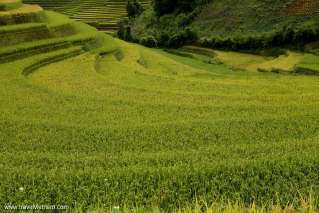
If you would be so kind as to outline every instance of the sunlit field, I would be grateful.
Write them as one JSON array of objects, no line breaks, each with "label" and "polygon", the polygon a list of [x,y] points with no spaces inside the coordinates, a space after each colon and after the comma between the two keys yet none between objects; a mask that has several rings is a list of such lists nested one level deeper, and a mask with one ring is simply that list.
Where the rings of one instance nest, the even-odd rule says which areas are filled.
[{"label": "sunlit field", "polygon": [[[168,46],[157,46],[152,49],[115,38],[98,31],[94,28],[52,11],[47,11],[36,5],[26,5],[18,0],[0,0],[0,210],[14,211],[18,206],[51,205],[67,207],[67,212],[272,212],[318,212],[319,178],[319,42],[310,42],[301,49],[282,47],[245,51],[223,48],[204,48],[195,42],[173,48]],[[211,38],[210,45],[231,42],[257,46],[255,38],[239,40],[218,40]],[[142,43],[158,45],[156,38],[149,35],[141,38]],[[118,31],[128,36],[132,19]],[[170,44],[181,44],[178,35],[168,38]],[[312,36],[314,31],[298,31],[299,35]],[[172,14],[161,19],[162,24],[174,18]],[[315,21],[304,25],[313,28]],[[146,15],[152,21],[152,16],[146,11]]]},{"label": "sunlit field", "polygon": [[199,200],[209,203],[225,200],[237,201],[249,205],[253,202],[260,206],[285,205],[299,205],[301,198],[318,195],[318,151],[319,80],[317,76],[309,76],[239,71],[223,64],[208,63],[198,55],[187,57],[151,49],[109,38],[108,42],[114,47],[99,56],[93,52],[45,66],[24,76],[21,71],[39,58],[31,57],[17,62],[2,64],[0,73],[1,147],[1,177],[0,199],[2,203],[61,203],[80,208],[97,208],[105,206],[155,206],[165,209],[173,209],[194,204]]}]

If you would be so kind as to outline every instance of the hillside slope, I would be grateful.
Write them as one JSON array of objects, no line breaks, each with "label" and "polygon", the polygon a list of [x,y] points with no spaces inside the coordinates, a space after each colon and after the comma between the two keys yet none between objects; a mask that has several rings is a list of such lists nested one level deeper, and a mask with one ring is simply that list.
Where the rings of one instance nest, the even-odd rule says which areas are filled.
[{"label": "hillside slope", "polygon": [[259,47],[276,46],[284,44],[302,45],[306,42],[313,41],[318,38],[319,27],[318,4],[316,0],[284,0],[280,1],[276,0],[245,0],[241,1],[231,0],[211,0],[209,3],[197,6],[192,12],[181,12],[177,11],[159,16],[151,9],[147,11],[135,20],[131,20],[131,36],[134,40],[143,43],[142,40],[153,38],[157,44],[167,46],[178,46],[186,42],[195,41],[202,45],[216,47],[221,46],[236,49],[246,49]]},{"label": "hillside slope", "polygon": [[211,33],[223,36],[227,33],[251,33],[270,32],[274,30],[279,30],[285,27],[292,27],[296,28],[301,25],[311,21],[318,21],[319,19],[314,15],[317,13],[311,11],[319,12],[319,8],[316,5],[317,0],[307,0],[307,2],[315,2],[307,7],[302,6],[300,2],[306,2],[306,0],[299,0],[295,1],[289,0],[268,0],[264,1],[256,0],[244,0],[240,1],[228,0],[215,0],[206,7],[205,7],[191,25],[199,34],[201,36],[209,36]]}]

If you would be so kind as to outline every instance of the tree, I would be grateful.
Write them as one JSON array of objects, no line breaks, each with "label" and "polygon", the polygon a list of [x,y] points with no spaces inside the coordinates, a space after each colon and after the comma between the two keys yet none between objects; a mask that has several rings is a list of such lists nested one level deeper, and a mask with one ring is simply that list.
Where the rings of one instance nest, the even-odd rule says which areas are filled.
[{"label": "tree", "polygon": [[121,39],[128,41],[132,41],[131,30],[130,24],[128,19],[126,18],[127,19],[123,19],[119,21],[118,26],[119,24],[119,29],[117,33],[118,37]]},{"label": "tree", "polygon": [[158,16],[160,16],[171,13],[175,11],[184,12],[189,12],[191,11],[198,5],[208,1],[209,0],[154,0],[154,10]]},{"label": "tree", "polygon": [[161,16],[165,14],[167,14],[173,12],[175,10],[177,3],[177,1],[169,0],[154,0],[154,10],[156,13],[156,15]]},{"label": "tree", "polygon": [[139,16],[144,10],[142,6],[139,2],[138,0],[128,0],[127,5],[127,9],[126,7],[128,15],[129,18],[133,18]]}]

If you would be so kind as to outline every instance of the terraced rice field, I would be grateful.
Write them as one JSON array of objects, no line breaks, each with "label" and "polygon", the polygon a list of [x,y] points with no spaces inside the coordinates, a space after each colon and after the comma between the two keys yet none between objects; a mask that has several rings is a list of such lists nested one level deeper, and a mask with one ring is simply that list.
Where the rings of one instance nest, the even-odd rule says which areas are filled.
[{"label": "terraced rice field", "polygon": [[[127,0],[104,0],[106,1],[98,0],[76,0],[72,1],[66,0],[54,0],[50,1],[46,0],[25,0],[26,3],[38,4],[45,8],[45,9],[52,10],[68,15],[72,19],[85,22],[90,24],[96,27],[102,31],[109,31],[113,32],[118,28],[117,23],[119,20],[127,15],[126,8]],[[145,8],[149,6],[151,0],[140,0],[141,3]]]},{"label": "terraced rice field", "polygon": [[222,199],[237,200],[247,204],[254,202],[258,205],[286,204],[290,202],[299,205],[300,197],[317,196],[319,191],[319,152],[319,119],[319,78],[315,76],[301,76],[239,71],[223,64],[206,63],[205,56],[185,57],[167,53],[161,50],[153,50],[109,38],[104,46],[114,48],[107,53],[98,56],[93,52],[42,67],[24,75],[22,70],[39,60],[38,56],[0,65],[0,144],[2,152],[0,156],[0,203],[58,203],[80,208],[102,208],[116,205],[125,206],[157,206],[164,209],[178,208],[203,200],[208,203]]},{"label": "terraced rice field", "polygon": [[[290,52],[277,58],[269,58],[248,54],[218,51],[189,46],[178,50],[151,49],[121,41],[99,32],[85,24],[73,21],[62,15],[41,10],[40,14],[26,11],[23,19],[15,19],[19,14],[14,14],[9,19],[1,17],[6,11],[0,11],[0,151],[0,206],[36,204],[43,205],[65,205],[83,212],[100,209],[104,211],[116,206],[130,210],[137,207],[154,208],[170,212],[174,209],[192,207],[196,205],[209,206],[213,203],[239,203],[243,206],[278,207],[289,205],[296,209],[309,204],[305,209],[318,209],[319,185],[319,105],[318,50],[314,44],[309,46],[311,53]],[[271,72],[273,68],[286,70],[284,75]],[[16,4],[11,10],[22,9],[23,5]],[[261,65],[266,72],[258,72]]]},{"label": "terraced rice field", "polygon": [[[0,11],[0,34],[1,38],[0,43],[0,63],[4,63],[32,56],[38,56],[39,59],[44,54],[53,54],[54,56],[55,51],[60,51],[68,55],[67,49],[72,50],[71,53],[73,53],[73,47],[78,48],[78,53],[82,53],[97,47],[102,43],[104,38],[102,33],[98,33],[96,29],[85,24],[71,20],[67,16],[50,11],[45,11],[38,5],[34,5],[22,4],[21,1],[16,0],[11,2],[3,1],[0,2],[3,6],[10,9]],[[12,4],[16,5],[18,7],[10,8]],[[61,59],[63,59],[61,54]]]}]

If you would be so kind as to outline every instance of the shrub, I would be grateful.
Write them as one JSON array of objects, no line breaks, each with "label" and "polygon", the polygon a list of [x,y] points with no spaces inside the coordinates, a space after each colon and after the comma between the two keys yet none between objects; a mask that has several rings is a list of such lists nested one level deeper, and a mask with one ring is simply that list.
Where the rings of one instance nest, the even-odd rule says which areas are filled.
[{"label": "shrub", "polygon": [[265,56],[277,57],[281,55],[286,55],[287,53],[287,51],[283,49],[276,47],[272,47],[274,48],[265,49],[261,51],[261,54]]},{"label": "shrub", "polygon": [[138,0],[128,0],[126,9],[127,9],[128,16],[129,18],[133,18],[139,16],[144,10],[142,6]]},{"label": "shrub", "polygon": [[156,13],[156,15],[161,16],[165,14],[166,14],[170,13],[174,11],[176,6],[176,1],[166,0],[154,0],[154,10]]},{"label": "shrub", "polygon": [[170,36],[169,37],[168,33],[164,32],[165,33],[160,34],[159,39],[159,44],[163,46],[167,46],[165,47],[169,46],[169,42]]},{"label": "shrub", "polygon": [[168,43],[168,47],[176,48],[179,47],[183,46],[185,43],[193,41],[197,39],[197,34],[193,32],[193,31],[188,28],[185,29],[185,30],[179,33],[177,33],[171,37],[169,38]]},{"label": "shrub", "polygon": [[129,20],[125,19],[123,19],[117,24],[119,25],[119,29],[117,33],[118,37],[124,40],[128,41],[132,41],[131,29],[130,25]]},{"label": "shrub", "polygon": [[150,47],[157,47],[158,45],[158,41],[152,36],[144,36],[146,37],[142,37],[140,40],[140,43],[145,46]]},{"label": "shrub", "polygon": [[171,13],[175,11],[176,10],[179,12],[190,12],[196,8],[198,6],[209,2],[209,0],[174,0],[176,1],[168,0],[154,0],[154,10],[158,16],[162,16],[162,15]]},{"label": "shrub", "polygon": [[293,44],[293,48],[299,49],[303,48],[306,43],[312,42],[317,40],[319,33],[319,29],[317,26],[309,25],[303,25],[295,28],[291,28],[290,26],[283,27],[281,30],[275,30],[265,33],[252,33],[247,36],[237,35],[233,35],[230,37],[220,37],[216,36],[211,38],[202,38],[199,40],[199,44],[205,47],[226,49],[233,50],[247,50],[254,51],[259,50],[266,49],[265,55],[277,55],[283,54],[280,48],[274,49],[274,47],[284,47],[288,45]]}]

